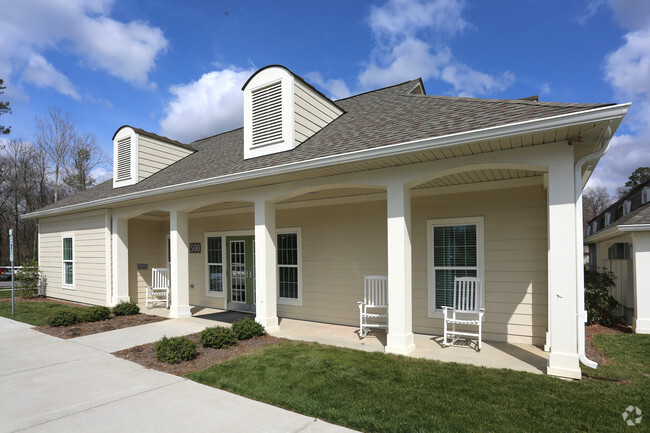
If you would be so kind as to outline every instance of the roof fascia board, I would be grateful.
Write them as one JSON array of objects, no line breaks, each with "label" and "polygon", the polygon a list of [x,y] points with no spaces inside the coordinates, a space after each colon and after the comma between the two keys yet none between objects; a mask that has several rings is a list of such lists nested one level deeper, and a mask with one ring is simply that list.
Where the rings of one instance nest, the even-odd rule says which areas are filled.
[{"label": "roof fascia board", "polygon": [[395,156],[425,150],[430,150],[480,141],[491,140],[506,136],[519,135],[587,123],[620,120],[625,116],[631,104],[626,103],[545,118],[519,122],[436,137],[410,141],[369,149],[361,150],[257,169],[253,170],[162,187],[63,207],[41,212],[32,212],[21,217],[30,219],[97,206],[108,205],[129,200],[144,198],[166,193],[179,192],[191,189],[253,179],[258,177],[278,175],[300,170],[319,168],[370,159]]}]

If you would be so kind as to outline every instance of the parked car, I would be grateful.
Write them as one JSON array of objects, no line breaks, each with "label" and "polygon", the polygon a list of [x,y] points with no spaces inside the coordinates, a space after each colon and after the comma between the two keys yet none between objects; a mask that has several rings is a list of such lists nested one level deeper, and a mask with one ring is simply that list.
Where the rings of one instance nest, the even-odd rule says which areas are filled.
[{"label": "parked car", "polygon": [[0,267],[0,281],[10,281],[12,278],[12,271],[10,267]]}]

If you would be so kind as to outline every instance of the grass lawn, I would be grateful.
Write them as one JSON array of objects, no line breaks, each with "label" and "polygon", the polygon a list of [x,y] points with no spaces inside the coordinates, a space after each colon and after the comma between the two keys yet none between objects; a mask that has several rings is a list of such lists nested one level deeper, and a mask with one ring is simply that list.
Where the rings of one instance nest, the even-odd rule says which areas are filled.
[{"label": "grass lawn", "polygon": [[37,326],[44,325],[47,317],[54,312],[60,310],[71,310],[80,313],[85,307],[76,307],[57,303],[45,302],[15,302],[15,315],[11,316],[11,302],[4,301],[0,303],[0,316]]},{"label": "grass lawn", "polygon": [[[457,432],[468,431],[583,432],[650,431],[650,335],[598,335],[595,341],[612,363],[597,370],[585,369],[588,374],[621,381],[586,379],[579,381],[567,381],[546,376],[500,369],[492,369],[337,348],[312,343],[284,342],[249,353],[187,376],[196,381],[330,422],[366,432]],[[645,412],[642,424],[633,428],[626,425],[621,414],[630,405],[637,406]]]}]

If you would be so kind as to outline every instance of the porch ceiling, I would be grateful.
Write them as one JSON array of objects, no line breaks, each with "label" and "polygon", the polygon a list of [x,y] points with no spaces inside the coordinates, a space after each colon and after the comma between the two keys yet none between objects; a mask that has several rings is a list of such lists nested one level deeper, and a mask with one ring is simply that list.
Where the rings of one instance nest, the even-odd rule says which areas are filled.
[{"label": "porch ceiling", "polygon": [[357,196],[381,193],[386,193],[385,189],[381,188],[351,188],[335,188],[316,191],[296,196],[281,202],[282,203],[289,203],[314,200],[319,200],[331,198],[337,198]]},{"label": "porch ceiling", "polygon": [[470,184],[504,180],[518,179],[543,176],[542,172],[537,171],[513,169],[491,169],[487,170],[478,170],[461,172],[438,178],[428,182],[423,183],[413,188],[418,189]]}]

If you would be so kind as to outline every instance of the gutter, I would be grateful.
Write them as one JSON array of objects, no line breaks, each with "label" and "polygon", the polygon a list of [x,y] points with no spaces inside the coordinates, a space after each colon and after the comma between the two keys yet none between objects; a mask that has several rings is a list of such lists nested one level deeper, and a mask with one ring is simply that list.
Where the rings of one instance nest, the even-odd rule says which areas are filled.
[{"label": "gutter", "polygon": [[633,224],[629,225],[622,225],[617,227],[619,231],[626,232],[646,231],[650,231],[650,224]]},{"label": "gutter", "polygon": [[511,135],[521,135],[548,129],[553,129],[594,122],[612,121],[624,117],[631,103],[626,103],[545,118],[523,121],[437,137],[421,139],[374,148],[355,151],[263,168],[177,184],[105,198],[43,211],[38,211],[23,215],[22,218],[29,219],[75,211],[98,206],[104,206],[129,200],[149,197],[167,193],[180,192],[192,189],[223,184],[304,170],[320,168],[378,158],[397,156],[418,151],[438,149],[451,146],[495,139]]},{"label": "gutter", "polygon": [[587,321],[587,313],[584,306],[585,305],[583,253],[584,246],[583,231],[583,223],[582,194],[583,187],[581,171],[584,165],[593,161],[596,161],[606,154],[609,149],[611,138],[613,134],[611,125],[608,125],[605,134],[601,139],[604,143],[600,149],[583,157],[576,162],[574,171],[575,177],[574,179],[576,215],[576,266],[579,270],[577,273],[577,306],[578,352],[580,361],[585,365],[591,368],[596,369],[598,365],[595,361],[587,358],[585,347],[585,325]]}]

